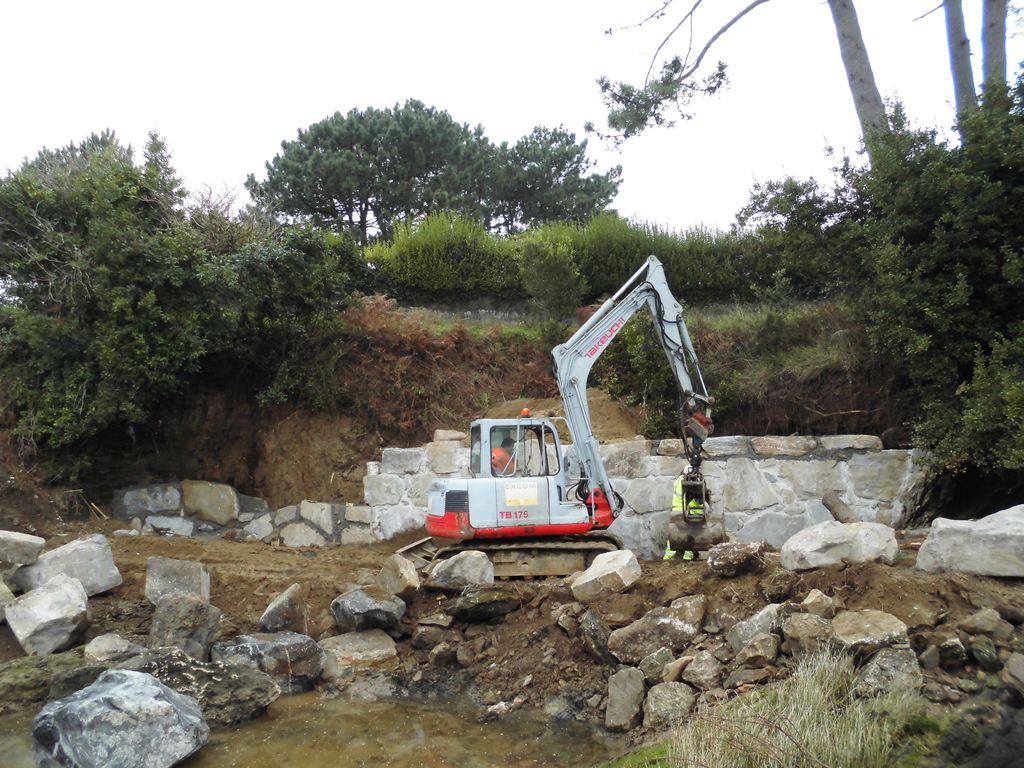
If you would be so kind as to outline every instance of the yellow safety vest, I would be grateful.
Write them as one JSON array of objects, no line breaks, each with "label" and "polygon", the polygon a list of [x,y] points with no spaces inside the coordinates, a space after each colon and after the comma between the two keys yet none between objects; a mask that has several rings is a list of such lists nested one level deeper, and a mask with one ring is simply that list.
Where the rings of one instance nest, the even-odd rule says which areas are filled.
[{"label": "yellow safety vest", "polygon": [[683,482],[684,478],[681,474],[676,480],[674,484],[673,501],[672,512],[684,512],[685,500],[683,490]]}]

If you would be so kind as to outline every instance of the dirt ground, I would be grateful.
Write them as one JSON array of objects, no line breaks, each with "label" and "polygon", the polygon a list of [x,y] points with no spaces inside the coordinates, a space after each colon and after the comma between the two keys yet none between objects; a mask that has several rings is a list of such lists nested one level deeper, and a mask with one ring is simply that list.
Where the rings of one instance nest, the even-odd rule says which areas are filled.
[{"label": "dirt ground", "polygon": [[[272,599],[295,582],[304,587],[308,618],[307,633],[318,638],[334,632],[329,606],[333,599],[355,585],[371,583],[388,555],[425,534],[417,533],[374,546],[291,549],[282,546],[217,539],[203,540],[149,536],[114,537],[121,521],[87,518],[74,494],[45,490],[12,463],[0,462],[0,528],[46,536],[49,549],[91,532],[105,533],[124,581],[120,587],[90,600],[92,622],[85,640],[110,631],[144,643],[152,620],[152,608],[144,596],[146,562],[153,555],[206,563],[211,576],[211,602],[223,611],[220,638],[256,631],[259,617]],[[708,615],[724,629],[769,603],[803,599],[811,589],[820,589],[849,609],[873,608],[895,614],[912,629],[954,624],[983,607],[993,607],[1017,625],[1024,623],[1024,583],[955,574],[931,575],[912,568],[916,554],[908,545],[895,565],[856,564],[794,574],[780,569],[776,555],[769,555],[761,572],[724,580],[710,571],[704,562],[643,562],[643,577],[626,593],[605,599],[594,606],[613,630],[682,595],[703,594],[708,597]],[[519,594],[523,606],[504,619],[485,624],[455,626],[458,640],[474,642],[475,652],[462,666],[431,667],[426,649],[414,648],[409,635],[399,641],[399,677],[409,688],[462,690],[483,706],[519,698],[524,706],[558,709],[560,701],[582,719],[600,723],[608,670],[585,653],[581,640],[556,625],[558,609],[574,600],[564,579],[508,582]],[[357,467],[330,451],[347,437],[333,424],[319,424],[324,462],[298,448],[312,422],[295,417],[295,424],[264,437],[313,472],[322,464],[347,465],[344,481],[357,493],[362,481]],[[595,397],[591,401],[596,431],[604,439],[632,438],[636,433],[636,419],[618,404]],[[418,619],[438,611],[446,595],[422,590],[408,608],[406,632],[411,633]],[[508,402],[489,411],[488,416],[512,416],[528,405],[535,415],[559,416],[559,400]],[[0,626],[0,662],[23,655],[7,625]],[[283,494],[303,496],[304,474],[290,479],[282,476],[266,480]],[[1011,642],[1018,651],[1024,642],[1019,626]]]},{"label": "dirt ground", "polygon": [[[146,560],[153,556],[202,561],[211,574],[211,602],[223,611],[220,638],[256,631],[259,617],[273,597],[295,582],[304,587],[309,618],[308,633],[315,637],[333,633],[329,602],[355,584],[370,584],[386,558],[417,535],[369,547],[334,546],[303,549],[217,539],[204,541],[172,537],[113,537],[118,521],[57,524],[48,541],[49,548],[90,532],[106,533],[124,581],[120,587],[90,599],[92,622],[86,639],[111,631],[144,643],[153,612],[144,595]],[[1016,622],[1024,621],[1024,589],[1019,581],[949,574],[929,575],[912,568],[915,552],[907,549],[895,566],[855,564],[794,574],[781,569],[771,554],[762,572],[724,579],[711,572],[704,562],[643,562],[643,577],[628,592],[605,599],[594,606],[613,629],[681,596],[702,593],[707,596],[709,617],[744,619],[767,603],[801,599],[817,587],[849,609],[873,608],[893,613],[913,629],[940,623],[952,625],[983,607],[994,607]],[[586,655],[580,640],[567,634],[554,621],[557,608],[574,600],[564,579],[507,582],[521,595],[522,607],[502,620],[487,624],[456,626],[465,640],[480,638],[477,656],[465,671],[430,669],[426,650],[414,649],[408,636],[399,642],[400,675],[406,681],[449,677],[453,671],[470,682],[470,693],[477,703],[487,705],[521,696],[526,706],[543,707],[560,696],[580,708],[590,698],[589,720],[599,720],[596,701],[607,689],[607,669]],[[438,611],[445,595],[424,589],[409,606],[408,630],[419,618]],[[6,625],[0,631],[0,661],[23,654]]]}]

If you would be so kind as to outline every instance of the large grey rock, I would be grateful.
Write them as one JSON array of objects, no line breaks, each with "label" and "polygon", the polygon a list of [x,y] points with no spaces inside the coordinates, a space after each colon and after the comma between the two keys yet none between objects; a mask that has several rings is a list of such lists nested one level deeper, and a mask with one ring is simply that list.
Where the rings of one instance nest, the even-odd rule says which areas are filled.
[{"label": "large grey rock", "polygon": [[381,470],[382,474],[413,474],[420,471],[426,460],[426,451],[422,448],[397,448],[389,447],[382,450]]},{"label": "large grey rock", "polygon": [[122,490],[115,493],[112,507],[116,516],[129,520],[135,517],[145,517],[151,514],[157,514],[182,515],[182,503],[180,490],[176,484],[159,484],[157,485]]},{"label": "large grey rock", "polygon": [[786,456],[793,457],[802,456],[813,451],[817,448],[817,439],[809,436],[758,436],[750,439],[751,446],[757,455],[766,456]]},{"label": "large grey rock", "polygon": [[389,540],[401,534],[423,528],[425,524],[426,508],[408,504],[379,507],[374,510],[374,519],[370,527],[375,539],[383,541]]},{"label": "large grey rock", "polygon": [[731,627],[727,634],[727,639],[734,652],[738,653],[755,636],[761,633],[770,633],[776,631],[779,627],[779,605],[771,604],[766,606],[749,618],[738,622]]},{"label": "large grey rock", "polygon": [[386,592],[393,594],[406,601],[412,600],[420,588],[420,579],[415,565],[408,559],[400,554],[395,553],[386,560],[377,576],[376,581],[377,586]]},{"label": "large grey rock", "polygon": [[308,611],[304,599],[304,591],[300,584],[294,583],[272,600],[261,616],[259,623],[260,632],[271,633],[288,630],[305,633],[308,625],[307,615]]},{"label": "large grey rock", "polygon": [[1013,632],[1013,624],[1003,619],[999,612],[991,608],[986,608],[975,613],[958,623],[956,627],[972,635],[985,635],[1001,641],[1008,640]]},{"label": "large grey rock", "polygon": [[625,591],[640,578],[641,572],[636,556],[628,549],[602,553],[595,558],[591,566],[573,580],[570,585],[575,600],[585,603],[593,602],[610,595]]},{"label": "large grey rock", "polygon": [[358,669],[385,669],[394,667],[397,663],[398,659],[395,641],[382,630],[375,629],[362,632],[346,633],[321,640],[319,644],[325,653],[323,677],[332,681],[346,679],[351,671]]},{"label": "large grey rock", "polygon": [[872,435],[864,435],[854,434],[850,435],[819,436],[818,440],[822,448],[827,451],[867,450],[874,451],[882,451],[883,443],[879,437]]},{"label": "large grey rock", "polygon": [[785,650],[795,657],[814,653],[827,647],[831,644],[833,635],[832,622],[828,619],[817,615],[806,613],[798,613],[787,617],[782,623],[782,632],[785,639]]},{"label": "large grey rock", "polygon": [[450,440],[440,441],[436,440],[430,444],[426,446],[428,465],[432,473],[436,475],[447,475],[461,472],[467,468],[469,463],[469,453],[458,440]]},{"label": "large grey rock", "polygon": [[179,536],[187,538],[191,537],[195,534],[196,526],[193,519],[176,516],[152,515],[145,519],[142,532],[163,535]]},{"label": "large grey rock", "polygon": [[923,679],[917,656],[909,646],[883,648],[877,652],[858,673],[855,690],[860,696],[869,696],[901,691],[914,692],[920,689]]},{"label": "large grey rock", "polygon": [[248,664],[227,664],[219,662],[201,662],[189,656],[181,649],[168,647],[149,650],[119,663],[118,668],[132,669],[150,674],[172,689],[197,700],[207,721],[221,725],[233,725],[261,716],[269,705],[281,696],[281,689],[271,676]]},{"label": "large grey rock", "polygon": [[739,666],[754,668],[764,667],[774,663],[777,657],[779,649],[779,640],[776,635],[769,633],[758,633],[739,651],[734,662]]},{"label": "large grey rock", "polygon": [[337,597],[329,606],[338,630],[342,633],[360,631],[376,628],[387,630],[397,628],[406,611],[406,604],[399,598],[375,587],[366,587],[351,590]]},{"label": "large grey rock", "polygon": [[692,660],[682,669],[681,676],[682,680],[703,691],[711,690],[719,687],[724,671],[724,667],[721,663],[711,652],[701,650],[694,654]]},{"label": "large grey rock", "polygon": [[707,596],[702,594],[684,596],[673,600],[670,607],[676,615],[684,621],[698,627],[702,625],[707,608]]},{"label": "large grey rock", "polygon": [[644,464],[644,460],[652,453],[652,446],[650,442],[645,440],[624,440],[599,445],[599,451],[609,477],[637,477]]},{"label": "large grey rock", "polygon": [[877,523],[862,522],[854,523],[843,523],[833,520],[820,523],[796,533],[783,544],[781,552],[781,565],[788,570],[802,570],[829,566],[845,561],[853,563],[878,561],[889,565],[894,562],[898,549],[894,531],[890,527]]},{"label": "large grey rock", "polygon": [[182,502],[185,514],[223,526],[229,526],[239,518],[240,503],[238,494],[233,487],[221,483],[187,480],[181,483]]},{"label": "large grey rock", "polygon": [[329,537],[334,535],[336,518],[341,517],[340,510],[336,510],[335,505],[325,502],[317,502],[303,499],[299,506],[299,514],[302,519],[316,527],[324,536]]},{"label": "large grey rock", "polygon": [[130,641],[116,633],[107,633],[96,637],[85,645],[83,653],[86,662],[111,663],[121,661],[144,653],[146,648]]},{"label": "large grey rock", "polygon": [[211,659],[222,663],[252,666],[274,678],[283,693],[290,694],[310,690],[320,677],[326,658],[324,650],[309,636],[286,631],[275,633],[259,633],[251,635],[242,635],[230,640],[215,643],[211,649]]},{"label": "large grey rock", "polygon": [[677,682],[658,683],[650,689],[644,702],[643,709],[644,715],[643,720],[644,728],[661,727],[671,723],[680,721],[688,715],[697,697],[694,691],[688,684]]},{"label": "large grey rock", "polygon": [[195,752],[205,744],[209,736],[209,728],[196,701],[173,690],[146,673],[124,670],[107,670],[90,686],[66,698],[47,704],[34,719],[32,730],[35,763],[41,768],[103,766],[127,768],[169,768]]},{"label": "large grey rock", "polygon": [[646,688],[643,674],[639,669],[628,667],[615,672],[608,680],[607,699],[605,714],[605,727],[610,731],[622,732],[630,730],[639,724]]},{"label": "large grey rock", "polygon": [[609,637],[608,647],[612,654],[622,662],[628,664],[636,664],[646,656],[665,646],[675,653],[688,645],[699,632],[699,628],[687,620],[687,608],[660,607],[649,612],[639,619],[624,627],[614,630]]},{"label": "large grey rock", "polygon": [[244,526],[243,531],[247,538],[265,542],[270,540],[276,532],[272,513],[266,513],[255,518]]},{"label": "large grey rock", "polygon": [[743,573],[760,570],[763,566],[762,556],[764,551],[764,544],[760,542],[726,542],[714,546],[708,551],[707,562],[708,568],[720,576],[730,578]]},{"label": "large grey rock", "polygon": [[320,547],[328,543],[327,539],[319,532],[305,522],[296,522],[284,526],[280,531],[281,542],[288,547]]},{"label": "large grey rock", "polygon": [[364,490],[364,497],[366,504],[372,507],[383,505],[393,505],[399,503],[406,490],[407,482],[402,476],[388,474],[368,475],[363,478]]},{"label": "large grey rock", "polygon": [[145,596],[154,605],[162,596],[173,593],[180,593],[190,595],[204,602],[210,602],[210,576],[206,565],[198,561],[182,560],[158,556],[147,558],[146,567]]},{"label": "large grey rock", "polygon": [[95,534],[74,541],[40,555],[36,562],[18,569],[14,575],[14,586],[25,592],[42,585],[58,574],[74,577],[79,580],[89,596],[100,594],[120,585],[123,579],[114,562],[109,542],[102,534]]},{"label": "large grey rock", "polygon": [[674,653],[669,649],[663,647],[643,658],[640,662],[637,667],[644,674],[645,682],[649,685],[661,682],[665,666],[674,661]]},{"label": "large grey rock", "polygon": [[581,617],[579,623],[579,634],[586,652],[597,661],[608,666],[615,666],[618,662],[608,649],[608,641],[612,631],[595,610],[589,608]]},{"label": "large grey rock", "polygon": [[745,436],[725,436],[723,437],[711,437],[704,441],[702,448],[712,459],[719,459],[734,456],[748,456],[751,451],[750,438]]},{"label": "large grey rock", "polygon": [[433,442],[438,443],[452,441],[465,441],[467,437],[466,433],[458,430],[444,429],[439,428],[434,430],[433,437]]},{"label": "large grey rock", "polygon": [[736,540],[746,542],[762,542],[770,547],[778,549],[789,539],[812,522],[802,513],[794,514],[776,509],[769,509],[750,515],[734,535]]},{"label": "large grey rock", "polygon": [[843,649],[849,652],[865,656],[872,654],[886,647],[909,643],[906,626],[899,618],[884,612],[870,609],[858,611],[845,611],[838,614],[832,621],[832,627],[834,638]]},{"label": "large grey rock", "polygon": [[[623,514],[619,514],[607,531],[617,537],[627,549],[633,552],[638,558],[648,560],[661,558],[669,536],[670,510],[638,514],[628,510]],[[621,485],[617,481],[616,488]]]},{"label": "large grey rock", "polygon": [[221,615],[220,609],[194,596],[178,592],[173,592],[164,595],[156,600],[149,636],[149,648],[172,647],[179,648],[195,659],[203,661],[208,658],[210,647],[217,632]]},{"label": "large grey rock", "polygon": [[626,504],[639,514],[672,509],[673,483],[663,475],[655,477],[639,477],[628,484],[628,488],[622,495]]},{"label": "large grey rock", "polygon": [[484,553],[476,550],[469,550],[460,552],[449,558],[435,562],[428,575],[425,586],[446,591],[461,591],[464,587],[475,584],[489,584],[494,582],[494,566]]},{"label": "large grey rock", "polygon": [[39,706],[47,697],[53,683],[56,678],[71,674],[89,663],[84,659],[82,646],[63,652],[58,652],[43,656],[20,656],[5,662],[0,662],[0,699],[6,712],[17,711],[22,708],[38,711]]},{"label": "large grey rock", "polygon": [[38,536],[7,530],[0,530],[0,563],[15,565],[24,565],[34,563],[38,558],[45,544],[45,539]]},{"label": "large grey rock", "polygon": [[517,592],[511,587],[504,584],[476,584],[465,587],[459,595],[446,601],[441,605],[444,611],[459,621],[475,622],[486,621],[505,615],[519,608],[521,602]]},{"label": "large grey rock", "polygon": [[44,584],[12,601],[6,608],[6,616],[9,627],[26,653],[30,655],[45,655],[71,647],[79,640],[89,623],[87,594],[80,581],[70,576],[56,575]]},{"label": "large grey rock", "polygon": [[918,552],[917,567],[928,572],[957,571],[979,575],[1024,578],[1024,503],[1001,511],[976,521],[963,521],[940,518],[933,521],[927,538]]}]

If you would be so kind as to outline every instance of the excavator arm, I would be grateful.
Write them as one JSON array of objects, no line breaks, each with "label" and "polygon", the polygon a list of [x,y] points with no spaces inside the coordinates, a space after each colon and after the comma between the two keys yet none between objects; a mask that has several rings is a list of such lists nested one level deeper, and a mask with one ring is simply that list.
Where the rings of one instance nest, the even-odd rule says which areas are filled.
[{"label": "excavator arm", "polygon": [[708,394],[698,366],[697,356],[682,315],[682,305],[671,295],[661,262],[653,254],[640,269],[580,327],[572,337],[552,351],[558,386],[576,450],[583,467],[583,476],[595,487],[603,491],[616,516],[622,507],[621,499],[612,488],[598,450],[598,440],[593,431],[587,396],[587,384],[591,369],[608,345],[641,307],[646,307],[652,318],[655,331],[665,352],[684,405],[702,408],[709,418],[713,400]]}]

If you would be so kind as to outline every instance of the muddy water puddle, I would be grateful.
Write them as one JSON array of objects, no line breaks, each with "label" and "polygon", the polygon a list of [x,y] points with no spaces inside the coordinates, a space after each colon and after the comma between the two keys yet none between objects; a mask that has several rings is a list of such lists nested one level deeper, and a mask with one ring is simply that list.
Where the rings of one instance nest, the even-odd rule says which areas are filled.
[{"label": "muddy water puddle", "polygon": [[[529,766],[560,766],[571,768],[599,765],[622,750],[619,744],[577,723],[549,720],[540,712],[519,713],[488,723],[477,723],[472,712],[437,703],[379,702],[371,703],[321,699],[316,693],[279,699],[264,717],[236,727],[214,729],[206,746],[190,759],[179,764],[183,768],[345,768],[389,766],[395,768],[525,768]],[[0,763],[6,768],[34,768],[31,750],[31,715],[0,717]]]}]

